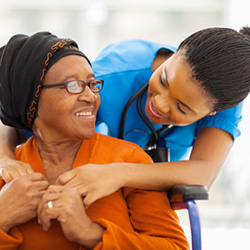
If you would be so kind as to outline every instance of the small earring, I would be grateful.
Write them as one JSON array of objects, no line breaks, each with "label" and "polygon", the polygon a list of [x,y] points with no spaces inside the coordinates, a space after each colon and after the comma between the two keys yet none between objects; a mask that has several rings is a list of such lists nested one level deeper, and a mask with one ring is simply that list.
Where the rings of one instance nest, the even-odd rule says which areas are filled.
[{"label": "small earring", "polygon": [[209,116],[214,115],[218,112],[214,111],[208,114],[211,115]]}]

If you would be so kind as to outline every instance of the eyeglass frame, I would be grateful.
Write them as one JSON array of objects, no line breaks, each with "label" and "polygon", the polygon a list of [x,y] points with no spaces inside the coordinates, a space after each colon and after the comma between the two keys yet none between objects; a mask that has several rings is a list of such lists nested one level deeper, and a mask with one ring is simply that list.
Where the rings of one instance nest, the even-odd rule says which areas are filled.
[{"label": "eyeglass frame", "polygon": [[[64,86],[67,92],[71,94],[79,94],[85,91],[86,86],[88,86],[90,90],[94,93],[98,93],[103,89],[104,81],[105,80],[99,79],[94,79],[92,80],[91,80],[87,82],[86,82],[82,80],[73,80],[62,83],[51,84],[47,85],[42,85],[41,88],[49,88],[61,86]],[[82,82],[83,83],[83,87],[82,91],[75,93],[71,93],[68,89],[68,84],[71,82],[76,82],[74,81],[78,82]],[[100,82],[102,85],[101,89],[97,91],[93,91],[90,86],[91,82],[93,82],[94,81],[100,81]]]}]

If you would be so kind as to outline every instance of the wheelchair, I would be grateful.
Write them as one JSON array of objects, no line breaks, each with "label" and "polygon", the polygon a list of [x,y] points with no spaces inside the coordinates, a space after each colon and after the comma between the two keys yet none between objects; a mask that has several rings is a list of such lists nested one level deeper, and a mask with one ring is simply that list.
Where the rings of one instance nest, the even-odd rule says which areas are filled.
[{"label": "wheelchair", "polygon": [[[191,232],[192,250],[202,250],[201,237],[201,228],[198,207],[195,200],[208,200],[208,191],[206,187],[198,185],[178,185],[172,187],[168,192],[168,197],[172,208],[175,210],[187,209],[189,217]],[[137,91],[129,100],[126,104],[123,111],[120,125],[120,129],[119,138],[124,140],[124,132],[126,116],[128,110],[130,106],[133,102],[137,100],[136,106],[138,113],[141,118],[151,131],[152,135],[150,139],[144,149],[147,154],[152,158],[154,162],[166,162],[170,161],[170,154],[169,150],[166,146],[164,139],[164,132],[171,127],[164,125],[163,127],[156,131],[150,122],[145,116],[142,111],[141,104],[143,95],[147,92],[148,84],[145,84],[142,88]],[[96,126],[96,131],[102,134],[110,135],[108,125],[104,122],[102,122]]]}]

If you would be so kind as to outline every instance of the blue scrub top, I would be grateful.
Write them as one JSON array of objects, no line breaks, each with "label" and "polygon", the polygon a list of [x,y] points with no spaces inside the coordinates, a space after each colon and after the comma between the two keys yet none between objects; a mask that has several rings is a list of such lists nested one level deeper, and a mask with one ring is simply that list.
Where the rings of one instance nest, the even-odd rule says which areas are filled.
[{"label": "blue scrub top", "polygon": [[[152,42],[143,40],[128,40],[109,45],[99,54],[92,64],[96,77],[104,80],[104,89],[100,92],[101,102],[97,117],[97,125],[103,122],[107,123],[109,136],[118,137],[122,112],[127,102],[131,97],[135,93],[145,84],[146,84],[153,73],[151,67],[154,59],[157,53],[160,49],[166,49],[175,52],[176,48],[172,46]],[[209,116],[198,121],[190,125],[182,127],[178,127],[174,126],[167,131],[165,138],[166,145],[170,150],[170,157],[171,161],[175,161],[188,158],[197,134],[202,127],[216,127],[224,130],[228,132],[232,135],[233,139],[237,138],[240,134],[238,127],[241,117],[242,103],[235,107],[221,112],[213,116]],[[136,143],[144,148],[150,137],[151,132],[138,114],[135,101],[130,107],[127,114],[124,133],[125,139]],[[146,100],[146,93],[142,100],[142,107],[143,113]],[[31,134],[27,132],[23,131],[27,139]],[[163,126],[154,124],[156,130]],[[99,131],[100,126],[97,126],[97,131]]]},{"label": "blue scrub top", "polygon": [[[175,52],[176,48],[172,46],[161,44],[143,40],[128,40],[109,45],[99,54],[92,64],[96,77],[104,80],[104,89],[100,92],[101,100],[101,104],[98,113],[97,120],[97,124],[104,122],[108,125],[110,136],[118,137],[122,112],[127,102],[131,97],[135,93],[145,84],[147,83],[152,74],[152,64],[157,52],[161,49],[166,49]],[[166,133],[165,139],[166,145],[170,150],[170,157],[171,161],[175,161],[188,158],[197,134],[202,127],[216,127],[224,130],[228,132],[232,135],[233,139],[237,138],[240,134],[238,127],[241,118],[242,103],[235,107],[221,112],[219,112],[215,115],[206,117],[190,125],[182,127],[173,126]],[[144,148],[150,137],[151,132],[142,120],[137,111],[135,101],[130,107],[127,114],[124,133],[125,139],[136,143]],[[145,113],[144,108],[146,100],[146,93],[142,100],[142,108]],[[161,128],[161,125],[152,124],[157,129]]]}]

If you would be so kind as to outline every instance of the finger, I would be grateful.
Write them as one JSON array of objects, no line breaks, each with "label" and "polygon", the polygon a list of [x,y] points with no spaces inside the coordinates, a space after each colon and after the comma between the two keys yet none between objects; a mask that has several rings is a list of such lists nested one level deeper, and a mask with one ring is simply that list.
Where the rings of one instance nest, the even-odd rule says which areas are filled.
[{"label": "finger", "polygon": [[88,195],[83,199],[83,203],[86,209],[93,203],[98,199],[93,196],[89,195]]},{"label": "finger", "polygon": [[64,185],[76,177],[76,175],[74,171],[72,170],[73,171],[69,171],[59,176],[57,180],[56,179],[56,184],[63,185]]},{"label": "finger", "polygon": [[51,195],[51,200],[45,202],[45,201],[41,204],[39,204],[37,212],[38,222],[40,224],[41,224],[44,230],[47,231],[51,225],[51,220],[53,219],[57,219],[61,222],[64,222],[65,220],[62,216],[63,213],[62,206],[60,199],[53,200],[53,194],[49,194]]},{"label": "finger", "polygon": [[34,172],[31,166],[28,164],[16,161],[9,161],[8,164],[10,164],[6,167],[1,169],[1,173],[0,173],[5,182],[8,183],[13,180],[13,179],[17,177],[26,175],[30,173],[34,173]]},{"label": "finger", "polygon": [[33,184],[37,187],[38,191],[44,191],[44,194],[47,189],[48,189],[49,185],[48,181],[46,180],[42,180],[44,181],[37,181]]},{"label": "finger", "polygon": [[65,191],[65,187],[60,185],[50,185],[48,189],[48,193],[61,193],[61,192]]},{"label": "finger", "polygon": [[31,166],[28,164],[26,164],[25,167],[23,166],[20,167],[20,174],[28,174],[35,173]]},{"label": "finger", "polygon": [[44,203],[46,203],[50,201],[53,201],[54,202],[61,198],[63,194],[61,193],[50,193],[46,192],[43,196],[42,199]]},{"label": "finger", "polygon": [[43,195],[48,188],[49,187],[49,183],[42,174],[38,173],[34,174],[26,174],[28,175],[18,177],[18,178],[22,178],[26,179],[25,181],[31,185],[32,185],[33,189],[38,191]]},{"label": "finger", "polygon": [[13,168],[15,168],[18,174],[21,176],[32,173],[34,173],[34,171],[30,165],[26,163],[20,162],[18,162],[18,164],[13,165]]},{"label": "finger", "polygon": [[81,196],[86,196],[86,195],[88,192],[88,187],[81,182],[83,180],[78,180],[78,178],[75,178],[70,181],[64,184],[63,187],[72,188],[76,189]]},{"label": "finger", "polygon": [[32,167],[30,166],[32,165],[26,164],[26,168],[25,169],[27,173],[34,173],[34,171]]},{"label": "finger", "polygon": [[48,200],[45,201],[42,197],[42,201],[38,204],[37,211],[38,221],[40,221],[39,215],[40,216],[41,215],[44,205],[47,201]]},{"label": "finger", "polygon": [[[54,197],[49,197],[49,199],[43,197],[41,202],[39,204],[37,208],[37,211],[38,219],[41,223],[42,224],[47,215],[48,209],[51,209],[50,205],[48,204],[50,203],[52,204],[52,208],[53,208],[56,203],[56,199],[55,201]],[[45,224],[47,223],[46,221]]]},{"label": "finger", "polygon": [[69,171],[64,174],[58,177],[57,181],[56,182],[57,185],[61,185],[67,187],[75,188],[79,188],[79,186],[83,185],[82,180],[83,182],[82,178],[80,181],[79,178],[75,172]]},{"label": "finger", "polygon": [[3,179],[6,183],[8,183],[13,180],[12,176],[10,175],[9,171],[5,170],[7,169],[1,168],[0,170],[0,174]]},{"label": "finger", "polygon": [[76,188],[79,192],[82,185],[83,185],[81,181],[76,178],[73,178],[73,179],[69,181],[62,185],[65,187],[74,188]]},{"label": "finger", "polygon": [[42,181],[46,180],[45,175],[44,177],[41,173],[35,172],[33,173],[32,173],[28,175],[27,174],[27,178],[30,178],[31,181]]},{"label": "finger", "polygon": [[51,224],[51,219],[52,219],[48,212],[48,208],[44,208],[44,210],[43,208],[39,214],[38,212],[38,223],[42,225],[44,231],[47,231],[49,228]]},{"label": "finger", "polygon": [[42,226],[44,231],[46,231],[50,228],[51,224],[51,220],[55,219],[61,222],[62,223],[64,223],[66,220],[63,215],[63,212],[61,208],[57,208],[54,203],[52,208],[46,208],[46,212],[45,210],[38,218],[39,221]]},{"label": "finger", "polygon": [[64,188],[60,186],[52,185],[46,190],[46,191],[42,198],[42,200],[38,206],[37,211],[38,213],[42,213],[41,212],[45,205],[46,208],[47,203],[50,201],[54,202],[62,197]]}]

